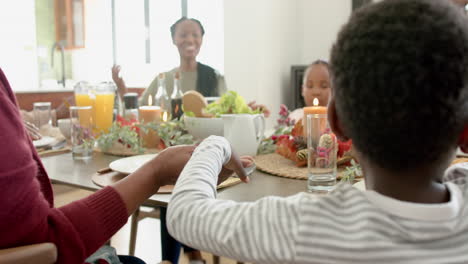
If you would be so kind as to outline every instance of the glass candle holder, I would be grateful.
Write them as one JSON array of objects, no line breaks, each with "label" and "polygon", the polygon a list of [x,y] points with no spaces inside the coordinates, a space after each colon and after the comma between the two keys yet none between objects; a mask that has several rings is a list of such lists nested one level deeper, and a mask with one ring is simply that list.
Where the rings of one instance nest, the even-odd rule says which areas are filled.
[{"label": "glass candle holder", "polygon": [[327,114],[308,114],[306,117],[306,133],[308,153],[308,190],[311,192],[327,192],[331,191],[336,183],[337,163],[337,140],[335,135],[331,131],[328,125]]}]

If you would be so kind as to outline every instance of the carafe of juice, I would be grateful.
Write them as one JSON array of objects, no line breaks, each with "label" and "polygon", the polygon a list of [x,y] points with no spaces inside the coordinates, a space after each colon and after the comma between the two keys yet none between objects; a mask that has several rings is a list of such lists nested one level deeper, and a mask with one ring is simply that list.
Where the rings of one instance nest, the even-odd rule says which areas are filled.
[{"label": "carafe of juice", "polygon": [[181,88],[180,90],[179,81],[179,72],[176,72],[174,78],[174,87],[173,91],[171,95],[171,111],[172,119],[179,119],[183,113],[182,108],[182,100],[183,94]]},{"label": "carafe of juice", "polygon": [[92,94],[92,91],[91,86],[88,82],[84,81],[79,81],[74,87],[74,94],[76,106],[94,106],[94,98]]},{"label": "carafe of juice", "polygon": [[160,107],[161,109],[161,120],[164,122],[170,120],[171,102],[166,89],[165,79],[165,75],[164,73],[160,73],[158,77],[158,88],[157,92],[155,96],[155,105]]}]

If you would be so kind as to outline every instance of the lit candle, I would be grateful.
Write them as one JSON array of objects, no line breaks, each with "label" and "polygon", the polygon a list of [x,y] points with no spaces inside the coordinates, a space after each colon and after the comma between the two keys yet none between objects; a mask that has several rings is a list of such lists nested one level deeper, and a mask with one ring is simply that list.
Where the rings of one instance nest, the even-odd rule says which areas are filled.
[{"label": "lit candle", "polygon": [[327,114],[327,107],[321,106],[319,106],[319,100],[316,98],[314,98],[313,102],[313,106],[305,107],[303,108],[304,112],[304,117],[305,119],[308,114]]},{"label": "lit candle", "polygon": [[[314,98],[313,102],[313,106],[305,107],[303,109],[304,114],[303,117],[303,135],[306,136],[307,126],[307,122],[306,124],[307,119],[307,115],[311,114],[316,115],[320,115],[327,114],[327,107],[321,106],[319,106],[319,100],[316,98]],[[321,126],[326,126],[326,124],[321,124]]]},{"label": "lit candle", "polygon": [[168,119],[168,112],[166,111],[164,111],[162,115],[162,122],[166,122]]},{"label": "lit candle", "polygon": [[[157,106],[150,105],[152,104],[151,95],[148,100],[149,105],[145,106],[139,106],[139,120],[141,124],[145,124],[154,122],[155,123],[160,123],[161,119],[161,107]],[[157,148],[159,144],[160,139],[156,131],[149,131],[146,133],[140,130],[140,136],[143,147],[150,148]]]}]

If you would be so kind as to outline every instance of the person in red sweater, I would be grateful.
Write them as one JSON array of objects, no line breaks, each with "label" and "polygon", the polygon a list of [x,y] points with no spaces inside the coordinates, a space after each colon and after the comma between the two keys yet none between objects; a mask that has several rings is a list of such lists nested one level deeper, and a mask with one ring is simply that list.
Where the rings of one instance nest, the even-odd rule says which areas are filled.
[{"label": "person in red sweater", "polygon": [[53,194],[50,181],[34,147],[22,120],[14,94],[2,70],[0,68],[0,140],[1,144],[0,153],[0,185],[2,190],[0,194],[1,207],[0,214],[0,249],[44,242],[51,242],[55,244],[58,250],[58,263],[81,263],[107,241],[126,223],[127,219],[138,206],[156,192],[161,185],[174,184],[179,174],[193,152],[194,146],[183,146],[170,148],[162,152],[154,159],[135,172],[112,186],[107,187],[85,198],[59,208],[54,208]]}]

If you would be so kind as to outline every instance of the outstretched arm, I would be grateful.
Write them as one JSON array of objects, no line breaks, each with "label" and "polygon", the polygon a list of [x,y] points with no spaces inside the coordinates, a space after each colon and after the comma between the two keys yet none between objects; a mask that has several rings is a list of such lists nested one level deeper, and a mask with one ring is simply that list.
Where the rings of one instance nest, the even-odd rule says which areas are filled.
[{"label": "outstretched arm", "polygon": [[0,213],[0,248],[2,248],[46,242],[54,243],[57,247],[58,253],[57,263],[81,263],[108,240],[124,225],[128,217],[142,202],[148,198],[162,185],[173,184],[185,164],[191,155],[193,147],[184,146],[175,148],[170,148],[162,152],[154,159],[137,171],[111,187],[107,187],[85,198],[59,208],[54,208],[50,181],[30,140],[18,110],[14,95],[3,73],[0,68],[0,141],[3,142],[0,151],[0,160],[5,161],[0,163],[0,178],[2,209]]}]

